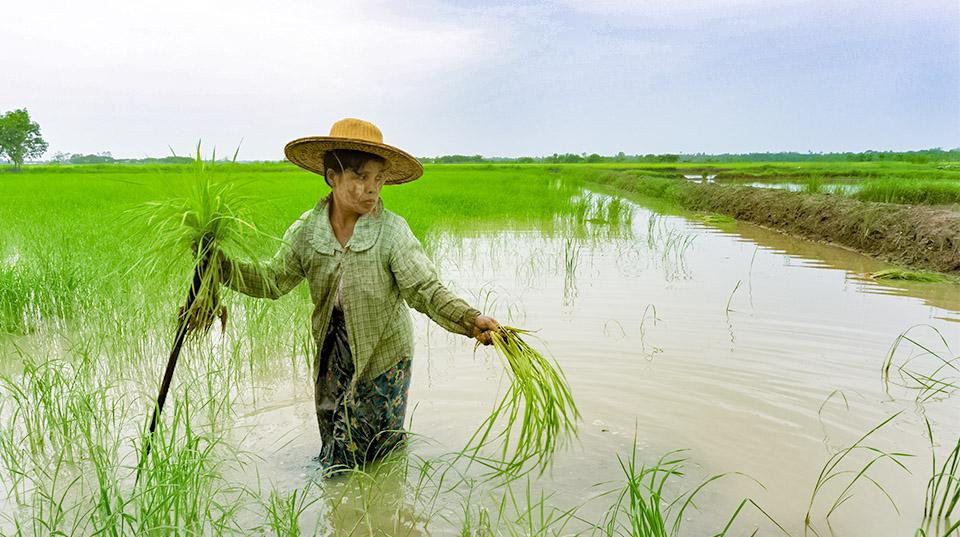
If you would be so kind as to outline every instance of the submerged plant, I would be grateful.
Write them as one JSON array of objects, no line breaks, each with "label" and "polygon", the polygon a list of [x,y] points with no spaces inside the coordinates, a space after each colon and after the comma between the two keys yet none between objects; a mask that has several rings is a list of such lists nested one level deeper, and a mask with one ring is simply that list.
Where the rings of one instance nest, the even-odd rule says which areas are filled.
[{"label": "submerged plant", "polygon": [[[562,444],[565,437],[576,435],[576,423],[580,416],[565,376],[555,361],[548,360],[519,336],[531,332],[502,325],[498,331],[493,332],[492,344],[503,360],[509,379],[509,387],[490,415],[481,425],[471,438],[464,452],[471,452],[473,460],[481,460],[495,470],[495,475],[519,476],[528,461],[534,461],[532,468],[540,467],[542,473],[546,468],[550,458]],[[476,458],[478,450],[489,443],[500,440],[502,460]],[[504,420],[502,432],[492,435],[494,427],[502,416]],[[520,426],[514,437],[515,424]]]}]

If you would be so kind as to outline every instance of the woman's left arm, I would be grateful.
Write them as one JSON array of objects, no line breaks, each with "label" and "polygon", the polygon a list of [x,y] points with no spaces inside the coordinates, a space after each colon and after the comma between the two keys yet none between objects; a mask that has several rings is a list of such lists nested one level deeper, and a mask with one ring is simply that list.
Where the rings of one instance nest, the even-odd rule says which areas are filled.
[{"label": "woman's left arm", "polygon": [[477,338],[484,343],[489,343],[489,334],[483,331],[496,328],[496,321],[489,317],[481,315],[479,311],[447,289],[440,281],[434,265],[425,253],[421,244],[404,221],[399,227],[395,243],[391,250],[389,263],[398,285],[401,295],[410,306],[425,314],[447,331]]}]

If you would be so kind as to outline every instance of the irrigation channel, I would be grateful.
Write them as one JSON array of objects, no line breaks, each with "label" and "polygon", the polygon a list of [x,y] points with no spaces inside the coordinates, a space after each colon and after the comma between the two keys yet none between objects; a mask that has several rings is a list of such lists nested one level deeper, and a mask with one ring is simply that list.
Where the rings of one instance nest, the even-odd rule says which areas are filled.
[{"label": "irrigation channel", "polygon": [[[613,201],[607,194],[583,192],[592,201],[579,215],[557,216],[557,227],[579,232],[501,229],[479,233],[433,232],[426,242],[448,286],[503,323],[539,331],[534,343],[550,351],[565,371],[583,416],[577,441],[559,453],[548,473],[504,487],[477,479],[437,481],[448,454],[462,447],[494,403],[503,369],[492,350],[473,347],[415,314],[417,347],[408,415],[413,436],[404,461],[369,470],[376,477],[322,483],[314,459],[319,443],[305,353],[263,366],[208,367],[202,363],[232,363],[227,357],[251,351],[257,344],[217,331],[197,352],[214,358],[185,358],[183,367],[198,381],[174,390],[202,394],[245,385],[236,378],[256,377],[255,390],[241,390],[225,409],[168,403],[168,421],[194,412],[193,436],[216,431],[219,441],[208,454],[197,440],[191,460],[178,444],[191,445],[188,432],[157,444],[155,451],[178,453],[190,481],[194,496],[153,507],[186,512],[171,525],[275,534],[286,524],[309,534],[451,535],[486,524],[522,535],[540,527],[548,534],[587,534],[606,517],[624,480],[623,462],[636,450],[637,464],[654,465],[660,457],[683,458],[682,475],[668,479],[663,496],[670,500],[718,474],[728,474],[706,485],[682,516],[680,535],[711,535],[721,531],[743,499],[750,498],[793,535],[904,536],[922,526],[925,491],[931,472],[930,422],[939,465],[960,435],[960,415],[948,387],[940,393],[919,390],[907,372],[936,370],[938,360],[919,346],[951,360],[960,346],[960,292],[955,284],[880,283],[865,276],[882,265],[848,250],[798,240],[746,224],[714,224],[694,217],[661,214],[630,202]],[[150,500],[133,493],[134,437],[146,407],[141,402],[122,407],[124,430],[95,430],[106,450],[98,455],[119,462],[108,478],[96,474],[97,464],[53,457],[43,476],[9,444],[0,470],[3,486],[0,526],[4,534],[45,532],[43,522],[90,534],[126,501],[128,515],[150,517]],[[854,451],[833,470],[839,474],[814,494],[818,478],[829,458],[895,414],[865,442],[885,452],[913,455],[876,461],[848,492],[853,496],[826,516],[850,482],[877,452]],[[27,336],[4,339],[3,353],[56,352],[70,347],[69,338],[50,344],[43,329]],[[776,535],[782,533],[752,504],[737,516],[731,535]],[[231,324],[240,327],[262,314],[251,300],[232,305]],[[294,294],[290,324],[306,324],[305,294]],[[881,373],[898,335],[906,331],[912,337],[896,347],[888,382]],[[0,414],[9,425],[16,407],[8,396]],[[104,398],[122,396],[123,382],[106,385]],[[146,337],[145,344],[163,348],[164,333]],[[128,376],[156,376],[156,362]],[[23,438],[4,428],[8,442]],[[90,354],[111,352],[94,346]]]}]

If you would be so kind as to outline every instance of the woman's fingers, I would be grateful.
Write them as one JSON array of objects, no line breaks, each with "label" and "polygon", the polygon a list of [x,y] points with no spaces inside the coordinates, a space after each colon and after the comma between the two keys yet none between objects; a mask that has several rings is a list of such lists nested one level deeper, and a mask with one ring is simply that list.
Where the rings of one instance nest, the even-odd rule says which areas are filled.
[{"label": "woman's fingers", "polygon": [[499,324],[494,318],[484,315],[479,315],[476,319],[476,326],[482,330],[495,330],[499,329]]},{"label": "woman's fingers", "polygon": [[486,330],[479,334],[476,338],[479,342],[485,345],[489,345],[492,344],[492,331]]}]

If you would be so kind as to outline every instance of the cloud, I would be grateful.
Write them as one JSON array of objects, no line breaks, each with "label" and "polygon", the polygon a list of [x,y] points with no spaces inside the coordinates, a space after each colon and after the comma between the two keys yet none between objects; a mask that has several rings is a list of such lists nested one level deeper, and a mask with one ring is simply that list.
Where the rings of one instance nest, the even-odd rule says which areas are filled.
[{"label": "cloud", "polygon": [[[435,1],[408,3],[367,0],[312,2],[300,0],[278,3],[241,0],[128,2],[115,0],[85,3],[43,0],[15,3],[5,9],[5,19],[13,21],[0,36],[0,44],[7,53],[6,72],[18,73],[4,82],[3,101],[30,108],[45,118],[45,132],[73,130],[85,123],[85,140],[53,144],[57,150],[96,151],[109,148],[122,155],[136,143],[127,136],[117,136],[123,129],[144,140],[135,152],[154,152],[181,135],[184,123],[195,131],[272,130],[271,136],[283,137],[285,130],[305,129],[303,122],[327,124],[343,115],[389,116],[389,110],[407,102],[443,98],[447,85],[473,75],[476,69],[511,61],[524,50],[513,41],[524,36],[522,8],[508,5],[493,9],[451,6]],[[145,141],[159,134],[167,139],[160,143]],[[248,147],[265,157],[253,139]]]}]

